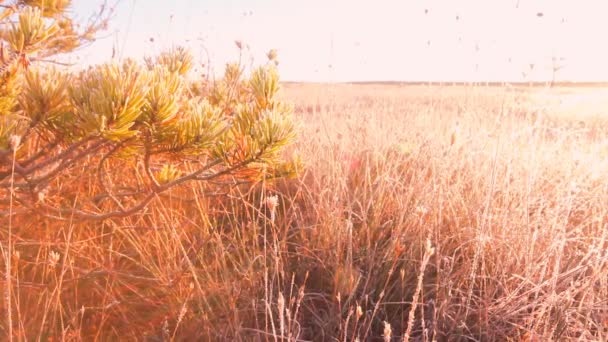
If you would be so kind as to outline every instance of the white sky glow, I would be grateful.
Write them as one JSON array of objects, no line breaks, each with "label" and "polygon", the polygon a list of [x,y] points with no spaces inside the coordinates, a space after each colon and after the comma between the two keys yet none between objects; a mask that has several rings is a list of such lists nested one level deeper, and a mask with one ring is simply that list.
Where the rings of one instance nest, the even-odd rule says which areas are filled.
[{"label": "white sky glow", "polygon": [[[420,81],[505,81],[550,80],[552,73],[552,58],[561,58],[562,69],[557,73],[557,81],[608,81],[608,1],[604,0],[400,0],[351,1],[343,0],[316,0],[302,1],[280,0],[121,0],[107,37],[79,53],[81,63],[97,63],[109,60],[114,46],[120,56],[138,58],[156,53],[173,45],[187,45],[199,57],[203,52],[202,43],[211,54],[212,66],[221,71],[225,62],[236,59],[239,55],[233,41],[241,40],[249,45],[256,61],[263,62],[265,52],[272,48],[278,49],[282,79],[297,81],[369,81],[373,80]],[[74,0],[74,11],[80,17],[86,17],[99,3],[92,0]]]}]

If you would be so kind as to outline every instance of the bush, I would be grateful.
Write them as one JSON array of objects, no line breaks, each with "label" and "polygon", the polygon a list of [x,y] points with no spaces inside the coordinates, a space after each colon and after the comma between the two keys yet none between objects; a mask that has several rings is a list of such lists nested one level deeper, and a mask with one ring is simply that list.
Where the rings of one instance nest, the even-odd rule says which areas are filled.
[{"label": "bush", "polygon": [[143,209],[161,193],[190,181],[204,181],[211,188],[228,186],[293,173],[295,163],[283,160],[281,151],[294,139],[295,128],[290,116],[292,108],[275,99],[279,86],[274,60],[248,73],[240,64],[228,64],[223,79],[217,81],[199,80],[191,77],[192,56],[186,49],[176,48],[139,63],[133,60],[90,67],[80,72],[69,72],[42,62],[57,54],[70,52],[92,40],[95,33],[104,27],[107,18],[102,15],[82,32],[78,33],[66,12],[69,1],[41,0],[37,1],[19,1],[16,5],[5,7],[1,15],[0,66],[0,188],[8,200],[2,202],[4,216],[16,213],[38,213],[53,218],[95,220],[129,216]]}]

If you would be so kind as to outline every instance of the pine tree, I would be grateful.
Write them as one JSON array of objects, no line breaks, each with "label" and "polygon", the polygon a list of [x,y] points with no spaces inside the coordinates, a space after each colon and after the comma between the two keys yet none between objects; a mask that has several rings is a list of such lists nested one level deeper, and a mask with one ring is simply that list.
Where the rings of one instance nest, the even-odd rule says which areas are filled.
[{"label": "pine tree", "polygon": [[109,12],[104,10],[81,32],[68,14],[70,0],[20,0],[7,6],[0,0],[0,173],[0,190],[4,199],[12,195],[21,212],[42,214],[49,217],[100,220],[131,215],[143,209],[162,192],[195,181],[202,181],[210,187],[226,186],[294,173],[296,162],[283,160],[282,151],[294,138],[296,130],[291,117],[291,108],[276,99],[279,84],[274,52],[267,64],[248,72],[238,63],[227,65],[222,79],[211,82],[190,77],[193,63],[193,56],[185,48],[175,48],[141,62],[130,60],[93,66],[79,72],[70,72],[48,61],[57,55],[69,53],[93,41],[97,32],[106,26]]}]

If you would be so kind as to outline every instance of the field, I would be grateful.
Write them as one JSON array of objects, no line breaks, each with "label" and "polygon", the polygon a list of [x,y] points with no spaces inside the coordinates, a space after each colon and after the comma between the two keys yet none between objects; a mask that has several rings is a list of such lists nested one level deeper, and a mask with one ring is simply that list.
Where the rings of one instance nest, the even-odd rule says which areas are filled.
[{"label": "field", "polygon": [[[546,88],[465,86],[284,84],[281,96],[293,104],[301,133],[289,152],[299,155],[304,166],[297,178],[256,185],[252,190],[233,188],[227,196],[207,196],[202,185],[193,185],[155,200],[142,215],[95,224],[21,218],[14,226],[15,251],[19,253],[14,262],[14,331],[26,340],[145,340],[393,341],[608,341],[608,91],[597,87]],[[0,333],[6,334],[5,320],[1,320]]]}]

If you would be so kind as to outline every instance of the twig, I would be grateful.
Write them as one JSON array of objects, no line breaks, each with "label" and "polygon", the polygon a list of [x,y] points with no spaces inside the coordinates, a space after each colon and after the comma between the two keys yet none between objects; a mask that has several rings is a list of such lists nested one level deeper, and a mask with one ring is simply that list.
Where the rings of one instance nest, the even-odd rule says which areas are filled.
[{"label": "twig", "polygon": [[150,161],[151,155],[150,144],[150,140],[148,136],[147,136],[145,140],[144,147],[144,166],[145,172],[151,183],[154,189],[159,189],[160,185],[158,181],[152,172],[150,168]]},{"label": "twig", "polygon": [[75,156],[71,159],[64,159],[56,168],[49,172],[45,175],[32,180],[31,182],[36,186],[40,187],[39,185],[48,181],[56,176],[61,172],[65,170],[71,166],[76,162],[81,159],[99,150],[109,143],[108,141],[104,141],[102,140],[90,147],[82,151]]},{"label": "twig", "polygon": [[[73,152],[90,141],[95,138],[89,137],[91,138],[86,138],[80,141],[69,146],[66,150],[35,165],[25,168],[24,171],[28,175],[41,169],[66,157]],[[99,143],[103,142],[102,139]]]},{"label": "twig", "polygon": [[107,194],[110,199],[122,210],[124,210],[124,207],[120,201],[113,194],[112,190],[105,181],[105,171],[104,164],[106,160],[107,160],[127,142],[125,141],[117,144],[113,147],[103,156],[99,162],[97,170],[98,179],[100,184]]},{"label": "twig", "polygon": [[[123,218],[131,215],[143,209],[158,195],[176,186],[192,180],[209,180],[227,174],[243,167],[259,158],[263,151],[260,151],[256,156],[252,157],[223,170],[209,175],[199,176],[204,172],[221,163],[221,159],[217,159],[209,163],[202,168],[187,175],[161,185],[157,189],[153,189],[137,204],[127,209],[117,210],[105,213],[97,213],[74,209],[68,209],[56,208],[44,203],[40,205],[42,208],[60,215],[69,215],[81,220],[87,220],[102,221],[111,218]],[[62,217],[52,217],[62,219]]]},{"label": "twig", "polygon": [[48,154],[48,151],[58,146],[61,141],[60,139],[56,139],[56,140],[46,145],[39,149],[40,150],[31,156],[26,160],[21,162],[22,167],[27,167],[41,157]]}]

